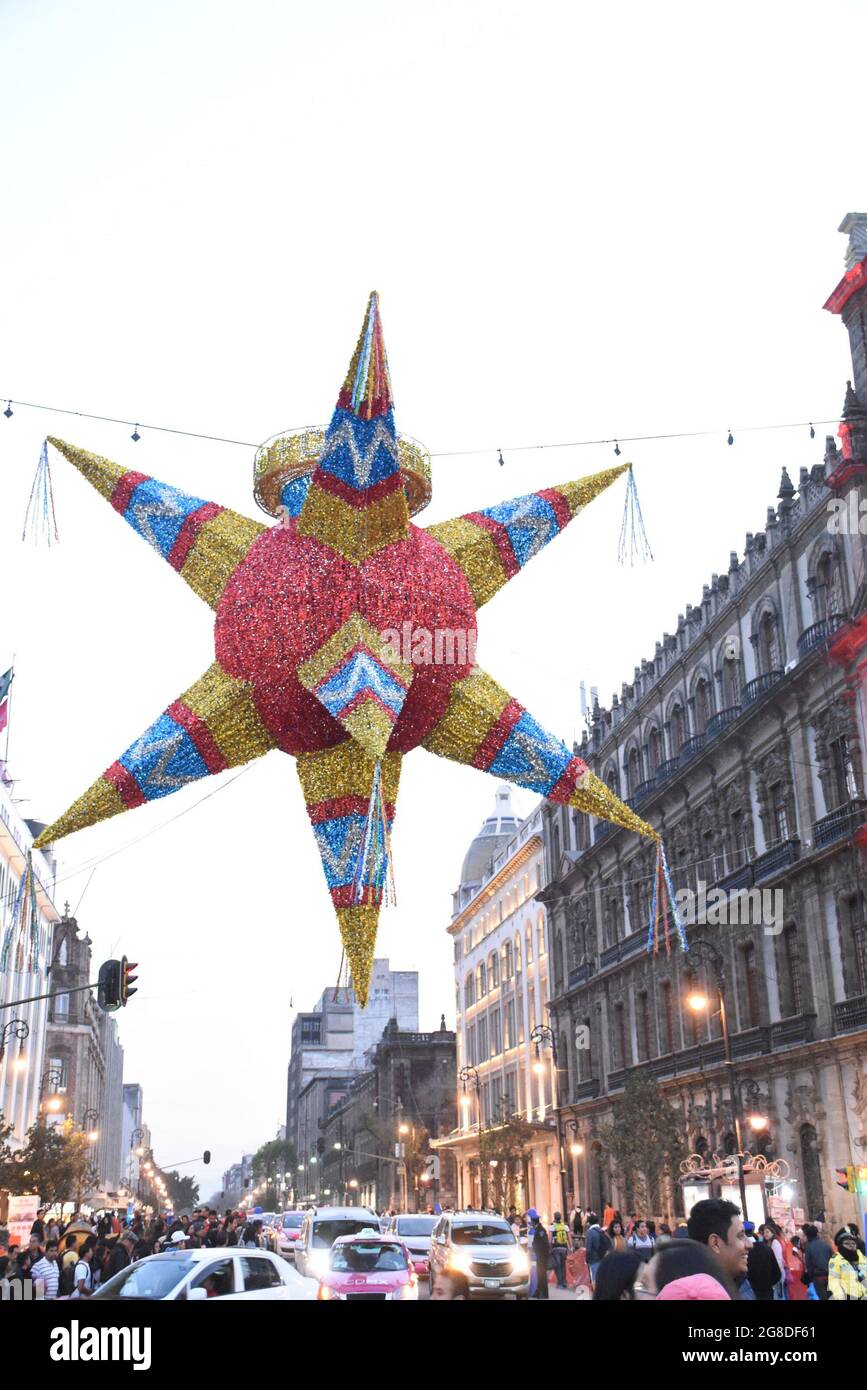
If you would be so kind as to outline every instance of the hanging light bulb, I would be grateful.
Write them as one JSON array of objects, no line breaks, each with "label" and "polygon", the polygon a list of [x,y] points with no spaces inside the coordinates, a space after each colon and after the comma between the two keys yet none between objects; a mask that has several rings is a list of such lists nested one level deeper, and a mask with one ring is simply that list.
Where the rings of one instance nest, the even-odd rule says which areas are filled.
[{"label": "hanging light bulb", "polygon": [[730,447],[734,442],[734,438],[731,430],[729,430],[727,439],[727,443]]},{"label": "hanging light bulb", "polygon": [[132,442],[138,442],[141,437],[138,431],[138,426],[136,422],[133,433],[131,436]]},{"label": "hanging light bulb", "polygon": [[815,430],[812,422],[810,422],[809,429],[811,439],[815,439]]},{"label": "hanging light bulb", "polygon": [[621,452],[618,441],[615,441],[615,445],[614,452],[616,456],[620,456]]},{"label": "hanging light bulb", "polygon": [[502,450],[500,448],[498,451],[498,462],[501,467],[505,466],[505,462],[502,454]]},{"label": "hanging light bulb", "polygon": [[7,401],[7,408],[3,413],[6,418],[11,418],[14,413],[11,408],[11,401]]}]

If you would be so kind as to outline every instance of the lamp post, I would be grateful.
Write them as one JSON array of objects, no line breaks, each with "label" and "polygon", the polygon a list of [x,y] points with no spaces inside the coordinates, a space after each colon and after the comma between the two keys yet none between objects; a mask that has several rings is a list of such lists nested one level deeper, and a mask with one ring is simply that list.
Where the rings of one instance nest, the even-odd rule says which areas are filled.
[{"label": "lamp post", "polygon": [[[738,1181],[743,1219],[747,1219],[746,1187],[744,1171],[744,1149],[742,1139],[741,1114],[741,1085],[745,1085],[751,1098],[759,1095],[759,1087],[755,1081],[738,1082],[732,1055],[726,1004],[725,962],[721,952],[708,941],[696,941],[690,947],[690,957],[713,966],[718,1000],[725,1064],[728,1073],[730,1096],[736,1141]],[[694,990],[688,997],[687,1002],[694,1012],[701,1012],[709,1007],[707,998]],[[754,1115],[749,1118],[752,1129],[763,1129],[767,1122],[765,1117]]]},{"label": "lamp post", "polygon": [[458,1077],[462,1084],[462,1091],[461,1104],[469,1105],[469,1097],[467,1091],[467,1081],[471,1081],[476,1090],[477,1102],[480,1182],[481,1204],[484,1211],[487,1207],[487,1184],[483,1154],[483,1124],[481,1102],[481,1084],[479,1072],[475,1066],[463,1066],[460,1071]]},{"label": "lamp post", "polygon": [[26,1020],[14,1019],[4,1025],[0,1031],[0,1063],[3,1063],[8,1040],[15,1037],[19,1042],[17,1064],[20,1065],[21,1044],[29,1035],[30,1029]]},{"label": "lamp post", "polygon": [[529,1041],[535,1045],[536,1057],[534,1068],[537,1072],[544,1072],[544,1065],[541,1060],[541,1046],[550,1044],[552,1054],[553,1074],[552,1096],[556,1127],[558,1159],[562,1209],[562,1215],[565,1220],[567,1204],[566,1171],[564,1145],[562,1130],[559,1090],[559,1072],[555,1031],[549,1026],[541,1023],[532,1030]]},{"label": "lamp post", "polygon": [[[62,1103],[58,1092],[63,1082],[63,1074],[61,1068],[48,1068],[43,1075],[40,1084],[39,1121],[43,1126],[47,1126],[47,1114],[48,1110],[55,1112],[59,1110]],[[45,1097],[47,1092],[51,1092],[50,1096],[46,1101]]]},{"label": "lamp post", "polygon": [[82,1121],[82,1129],[87,1132],[87,1136],[90,1143],[96,1143],[99,1138],[99,1132],[98,1127],[100,1119],[100,1113],[95,1109],[88,1109],[84,1114]]}]

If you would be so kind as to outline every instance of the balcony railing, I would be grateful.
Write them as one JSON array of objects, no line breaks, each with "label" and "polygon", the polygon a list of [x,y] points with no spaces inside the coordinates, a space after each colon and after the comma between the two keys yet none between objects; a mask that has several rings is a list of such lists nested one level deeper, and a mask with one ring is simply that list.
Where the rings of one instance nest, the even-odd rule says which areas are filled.
[{"label": "balcony railing", "polygon": [[837,809],[814,823],[814,845],[816,849],[821,849],[838,840],[850,837],[864,821],[865,804],[861,801],[853,800]]},{"label": "balcony railing", "polygon": [[569,988],[575,988],[587,982],[591,976],[592,970],[589,962],[585,962],[575,969],[569,972],[568,983]]},{"label": "balcony railing", "polygon": [[641,783],[633,794],[631,800],[633,807],[643,801],[656,790],[656,781],[654,777]]},{"label": "balcony railing", "polygon": [[740,704],[729,707],[712,716],[708,721],[705,730],[705,738],[712,738],[721,732],[727,725],[732,723],[742,713]]},{"label": "balcony railing", "polygon": [[834,635],[848,620],[844,614],[836,614],[823,619],[807,628],[800,636],[798,640],[798,651],[801,658],[805,657],[811,652],[831,639]]},{"label": "balcony railing", "polygon": [[679,751],[677,758],[678,765],[682,767],[686,763],[692,759],[701,749],[704,745],[705,741],[705,734],[701,733],[694,736],[685,742]]},{"label": "balcony railing", "polygon": [[834,1025],[835,1033],[848,1032],[867,1027],[867,994],[836,1004],[834,1010]]},{"label": "balcony railing", "polygon": [[595,1077],[579,1083],[574,1087],[572,1098],[573,1103],[577,1103],[594,1099],[599,1095],[600,1087],[600,1080]]},{"label": "balcony railing", "polygon": [[679,766],[679,759],[676,757],[665,761],[657,768],[655,775],[655,782],[657,786],[661,786],[673,776],[674,776]]},{"label": "balcony railing", "polygon": [[602,971],[641,952],[646,946],[646,932],[639,930],[627,936],[605,949],[599,956],[599,970]]},{"label": "balcony railing", "polygon": [[609,822],[598,822],[594,829],[594,844],[598,844],[611,833],[613,833],[616,827]]},{"label": "balcony railing", "polygon": [[800,838],[794,837],[771,849],[759,856],[753,861],[752,867],[755,884],[772,876],[795,863],[800,858]]},{"label": "balcony railing", "polygon": [[722,891],[729,892],[737,891],[752,887],[754,881],[753,864],[749,862],[733,870],[717,882],[714,886]]},{"label": "balcony railing", "polygon": [[[779,1048],[795,1046],[812,1041],[815,1015],[811,1013],[797,1015],[772,1025],[763,1025],[733,1035],[731,1041],[733,1059],[737,1061],[771,1054]],[[712,1039],[638,1064],[642,1070],[649,1072],[657,1080],[664,1080],[721,1066],[725,1062],[722,1039]],[[867,1025],[867,995],[837,1006],[838,1017],[842,1017],[842,1011],[847,1010],[846,1018],[854,1020],[845,1024],[849,1030]],[[606,1091],[611,1092],[622,1089],[629,1074],[635,1068],[631,1065],[608,1073]],[[846,1031],[838,1025],[837,1031]]]},{"label": "balcony railing", "polygon": [[783,678],[784,672],[780,669],[775,669],[767,673],[760,675],[749,682],[744,687],[741,693],[741,707],[745,708],[760,698],[776,685]]}]

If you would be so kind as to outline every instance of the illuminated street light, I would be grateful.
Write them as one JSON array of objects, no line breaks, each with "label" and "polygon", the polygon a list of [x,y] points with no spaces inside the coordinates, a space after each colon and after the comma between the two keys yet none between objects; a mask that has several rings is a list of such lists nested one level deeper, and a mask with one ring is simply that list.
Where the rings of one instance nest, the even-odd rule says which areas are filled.
[{"label": "illuminated street light", "polygon": [[695,1012],[701,1012],[705,1010],[709,1007],[709,1001],[706,995],[699,992],[693,992],[688,995],[686,1001],[689,1008]]}]

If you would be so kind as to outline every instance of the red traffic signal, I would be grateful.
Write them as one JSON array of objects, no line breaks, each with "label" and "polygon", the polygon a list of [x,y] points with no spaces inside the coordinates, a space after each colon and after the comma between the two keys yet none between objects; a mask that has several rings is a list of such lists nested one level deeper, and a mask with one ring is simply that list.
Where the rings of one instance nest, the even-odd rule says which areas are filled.
[{"label": "red traffic signal", "polygon": [[130,997],[138,991],[131,987],[138,977],[134,972],[138,969],[138,963],[129,961],[125,955],[121,960],[120,1004],[125,1005]]}]

